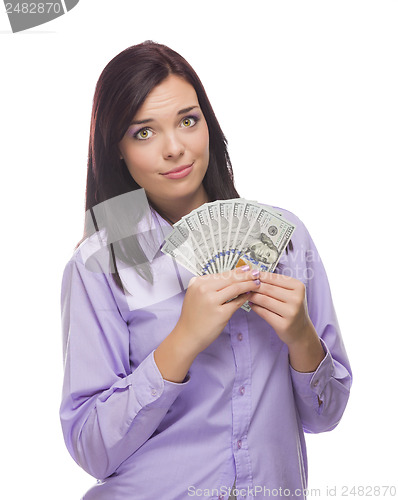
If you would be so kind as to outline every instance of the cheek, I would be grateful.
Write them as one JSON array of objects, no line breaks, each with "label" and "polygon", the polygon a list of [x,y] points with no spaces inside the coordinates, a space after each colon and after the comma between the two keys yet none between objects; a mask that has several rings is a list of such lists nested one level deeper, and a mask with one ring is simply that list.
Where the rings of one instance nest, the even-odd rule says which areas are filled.
[{"label": "cheek", "polygon": [[197,153],[208,157],[209,151],[209,138],[208,131],[207,127],[203,129],[200,134],[198,134],[197,140],[195,144],[195,148]]},{"label": "cheek", "polygon": [[133,151],[131,149],[125,157],[125,161],[128,169],[130,173],[135,179],[138,183],[138,179],[144,176],[150,172],[150,166],[154,164],[149,149],[147,150],[144,148],[138,148]]}]

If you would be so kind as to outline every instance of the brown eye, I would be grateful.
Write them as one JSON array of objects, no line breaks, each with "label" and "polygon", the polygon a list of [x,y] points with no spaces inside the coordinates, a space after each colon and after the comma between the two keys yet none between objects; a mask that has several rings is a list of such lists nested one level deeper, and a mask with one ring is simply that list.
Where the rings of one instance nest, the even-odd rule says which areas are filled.
[{"label": "brown eye", "polygon": [[148,130],[143,130],[139,133],[139,137],[144,139],[148,137]]},{"label": "brown eye", "polygon": [[144,128],[140,130],[133,136],[137,139],[140,140],[145,140],[150,137],[151,137],[152,132],[147,128]]},{"label": "brown eye", "polygon": [[196,117],[192,116],[188,116],[183,119],[181,123],[182,123],[183,128],[188,128],[192,127],[196,124],[198,120]]}]

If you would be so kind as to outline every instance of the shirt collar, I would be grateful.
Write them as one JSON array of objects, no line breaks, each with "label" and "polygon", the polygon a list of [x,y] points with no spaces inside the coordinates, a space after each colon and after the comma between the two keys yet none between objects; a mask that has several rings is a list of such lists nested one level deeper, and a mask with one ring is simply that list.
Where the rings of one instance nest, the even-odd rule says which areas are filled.
[{"label": "shirt collar", "polygon": [[141,221],[139,226],[140,230],[137,234],[137,238],[143,251],[148,259],[149,262],[152,262],[165,241],[165,239],[174,228],[155,210],[151,208],[149,220]]},{"label": "shirt collar", "polygon": [[[108,232],[105,227],[97,231],[92,230],[91,235],[84,240],[78,248],[81,254],[83,262],[88,269],[97,272],[105,271],[109,266],[109,244],[135,234],[141,248],[145,255],[147,261],[152,263],[156,256],[159,252],[168,234],[174,229],[158,212],[148,205],[148,210],[145,210],[139,222],[135,222],[127,228],[126,223],[120,224],[114,224],[118,226],[113,235],[108,238]],[[92,228],[97,225],[99,217],[99,213],[95,214],[97,217],[95,224],[91,212],[86,212],[86,227]]]}]

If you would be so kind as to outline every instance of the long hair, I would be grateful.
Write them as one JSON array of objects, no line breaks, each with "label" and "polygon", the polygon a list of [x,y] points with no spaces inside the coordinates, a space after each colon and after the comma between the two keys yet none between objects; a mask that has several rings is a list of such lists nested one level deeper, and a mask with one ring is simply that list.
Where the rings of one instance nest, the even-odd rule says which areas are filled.
[{"label": "long hair", "polygon": [[[181,77],[194,88],[209,131],[209,164],[203,180],[203,185],[210,201],[235,198],[240,197],[235,187],[231,163],[227,148],[227,141],[222,131],[199,77],[187,61],[178,53],[166,46],[147,39],[142,43],[130,47],[121,52],[109,62],[100,75],[95,90],[91,119],[88,157],[85,207],[86,213],[92,213],[96,232],[102,228],[96,224],[92,208],[97,205],[112,198],[141,188],[134,180],[120,156],[118,146],[139,109],[152,89],[161,83],[171,74]],[[122,291],[123,287],[116,265],[116,257],[123,262],[133,264],[139,275],[153,284],[151,270],[135,235],[123,239],[123,242],[110,243],[110,255],[113,280]],[[75,248],[90,234],[86,218],[83,237]],[[148,200],[150,206],[167,220],[164,214]]]}]

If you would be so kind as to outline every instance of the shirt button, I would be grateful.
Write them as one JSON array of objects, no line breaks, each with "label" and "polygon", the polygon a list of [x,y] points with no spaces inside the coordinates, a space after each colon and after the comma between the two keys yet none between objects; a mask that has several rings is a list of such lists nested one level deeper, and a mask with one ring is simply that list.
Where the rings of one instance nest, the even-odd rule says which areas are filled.
[{"label": "shirt button", "polygon": [[245,391],[245,387],[243,386],[241,386],[239,390],[241,395],[244,395]]},{"label": "shirt button", "polygon": [[152,389],[151,392],[152,396],[156,396],[157,394],[157,393],[156,389]]},{"label": "shirt button", "polygon": [[313,384],[315,388],[318,384],[319,382],[319,380],[315,380],[314,384]]},{"label": "shirt button", "polygon": [[238,439],[237,444],[238,449],[241,449],[242,445],[242,441],[240,439],[239,441]]},{"label": "shirt button", "polygon": [[239,333],[237,337],[239,341],[242,341],[243,339],[243,334],[241,333]]},{"label": "shirt button", "polygon": [[219,500],[223,500],[224,499],[224,495],[220,494],[218,497]]}]

